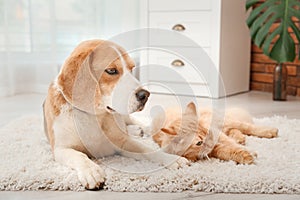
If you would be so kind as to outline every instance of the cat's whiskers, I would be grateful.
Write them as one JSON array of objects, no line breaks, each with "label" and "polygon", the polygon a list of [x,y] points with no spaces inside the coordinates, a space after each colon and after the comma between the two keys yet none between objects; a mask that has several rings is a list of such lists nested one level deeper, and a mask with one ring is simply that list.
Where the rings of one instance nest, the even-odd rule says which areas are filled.
[{"label": "cat's whiskers", "polygon": [[210,161],[210,159],[208,155],[205,155],[206,159]]}]

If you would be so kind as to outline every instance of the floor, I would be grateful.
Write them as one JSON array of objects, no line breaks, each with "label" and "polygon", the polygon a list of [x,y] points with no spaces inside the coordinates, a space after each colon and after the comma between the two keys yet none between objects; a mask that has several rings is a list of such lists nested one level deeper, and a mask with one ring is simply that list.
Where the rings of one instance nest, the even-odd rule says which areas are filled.
[{"label": "floor", "polygon": [[[76,200],[100,198],[105,199],[144,199],[142,200],[151,199],[201,199],[205,200],[208,199],[212,200],[221,199],[232,199],[230,200],[241,199],[245,200],[252,199],[262,199],[275,200],[279,199],[292,200],[300,199],[300,195],[286,195],[274,194],[270,195],[266,194],[222,194],[195,192],[169,193],[122,193],[103,191],[69,192],[37,191],[28,191],[26,192],[0,192],[0,199],[63,199],[67,200],[69,199]],[[287,101],[279,102],[273,101],[270,93],[254,92],[245,93],[217,100],[213,100],[202,98],[193,99],[198,103],[198,107],[207,106],[220,107],[224,108],[231,107],[242,107],[248,110],[255,117],[264,117],[276,115],[284,115],[290,118],[295,118],[300,119],[300,98],[289,96]],[[0,127],[6,124],[10,121],[21,116],[33,114],[38,114],[42,115],[42,105],[45,95],[37,94],[23,94],[4,98],[0,98]],[[162,95],[152,94],[147,105],[142,113],[136,115],[151,115],[153,110],[159,107],[165,107],[178,104],[185,104],[192,99],[189,97],[176,97],[168,95]]]}]

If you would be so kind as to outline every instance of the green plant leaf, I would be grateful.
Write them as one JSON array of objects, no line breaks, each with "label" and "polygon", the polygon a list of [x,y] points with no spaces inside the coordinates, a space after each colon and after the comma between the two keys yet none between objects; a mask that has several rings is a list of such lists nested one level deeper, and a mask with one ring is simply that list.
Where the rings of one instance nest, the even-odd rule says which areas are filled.
[{"label": "green plant leaf", "polygon": [[267,36],[265,40],[262,44],[263,45],[258,47],[263,47],[263,51],[265,55],[270,56],[269,53],[270,55],[269,51],[270,47],[272,41],[276,35],[280,34],[281,30],[281,26],[280,26],[274,30],[271,34]]},{"label": "green plant leaf", "polygon": [[268,34],[269,34],[269,30],[274,23],[276,21],[277,17],[278,16],[274,15],[263,25],[265,26],[261,26],[257,33],[258,34],[254,37],[254,42],[257,46],[261,47],[263,42]]},{"label": "green plant leaf", "polygon": [[258,3],[259,2],[261,1],[259,0],[248,0],[246,3],[246,10],[247,10],[253,6],[254,5]]},{"label": "green plant leaf", "polygon": [[275,5],[276,5],[275,2],[279,0],[268,0],[264,2],[264,3],[252,10],[248,18],[247,17],[247,22],[248,26],[252,26],[252,24],[254,21],[255,20],[260,16],[262,11],[270,6]]},{"label": "green plant leaf", "polygon": [[279,61],[283,61],[284,60],[292,62],[295,58],[295,44],[292,38],[288,32],[286,31],[284,31],[282,35],[281,34],[279,38],[277,41],[274,45],[270,53],[270,58],[275,58]]},{"label": "green plant leaf", "polygon": [[[295,60],[296,54],[295,42],[288,31],[289,27],[294,32],[298,41],[300,41],[300,33],[299,28],[292,19],[292,17],[300,18],[300,11],[299,13],[300,4],[299,0],[267,0],[259,6],[255,7],[254,6],[257,1],[253,0],[247,0],[246,5],[246,9],[253,8],[247,20],[247,24],[250,30],[252,40],[253,40],[256,45],[263,49],[264,54],[268,56],[279,63],[287,62],[291,62]],[[271,28],[274,23],[279,23],[280,25],[271,32]]]},{"label": "green plant leaf", "polygon": [[261,26],[263,26],[263,25],[266,21],[273,13],[272,12],[268,12],[268,10],[262,14],[261,15],[260,17],[253,21],[250,31],[251,37],[254,37],[256,33],[257,33]]},{"label": "green plant leaf", "polygon": [[290,23],[290,25],[295,34],[298,41],[300,44],[300,31],[298,27],[293,23]]}]

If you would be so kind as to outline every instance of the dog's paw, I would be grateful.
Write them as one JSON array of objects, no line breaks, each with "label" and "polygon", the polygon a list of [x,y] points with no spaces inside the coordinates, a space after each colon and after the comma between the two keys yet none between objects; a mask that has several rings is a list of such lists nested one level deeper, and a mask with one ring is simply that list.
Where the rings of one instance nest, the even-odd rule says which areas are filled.
[{"label": "dog's paw", "polygon": [[92,190],[99,189],[103,188],[105,180],[105,173],[101,167],[91,161],[85,167],[78,171],[78,176],[79,180],[83,186],[87,189]]},{"label": "dog's paw", "polygon": [[191,162],[190,164],[190,161],[183,157],[178,156],[178,157],[175,162],[174,162],[166,167],[169,169],[177,169],[182,168],[186,166],[190,166]]},{"label": "dog's paw", "polygon": [[127,131],[129,135],[137,137],[143,137],[145,133],[143,128],[138,125],[128,125],[127,127]]}]

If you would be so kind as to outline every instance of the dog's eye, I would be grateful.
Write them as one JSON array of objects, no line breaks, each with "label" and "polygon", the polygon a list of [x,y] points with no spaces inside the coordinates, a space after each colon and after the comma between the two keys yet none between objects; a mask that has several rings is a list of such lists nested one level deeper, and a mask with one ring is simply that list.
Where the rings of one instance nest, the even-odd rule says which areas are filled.
[{"label": "dog's eye", "polygon": [[200,141],[196,143],[197,146],[201,146],[203,142],[201,141]]},{"label": "dog's eye", "polygon": [[117,69],[113,68],[108,68],[110,69],[107,69],[104,71],[110,75],[115,75],[119,73]]}]

